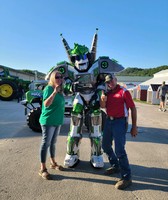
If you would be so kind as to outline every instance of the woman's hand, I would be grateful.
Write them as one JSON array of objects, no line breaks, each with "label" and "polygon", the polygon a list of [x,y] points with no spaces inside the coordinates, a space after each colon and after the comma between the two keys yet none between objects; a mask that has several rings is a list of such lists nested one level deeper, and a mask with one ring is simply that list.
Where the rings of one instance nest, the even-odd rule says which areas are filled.
[{"label": "woman's hand", "polygon": [[60,92],[60,86],[58,85],[56,86],[55,87],[53,93],[54,94],[58,94],[56,93]]},{"label": "woman's hand", "polygon": [[56,86],[55,87],[52,94],[44,101],[44,105],[47,107],[51,105],[53,101],[55,96],[60,90],[60,86],[58,85]]}]

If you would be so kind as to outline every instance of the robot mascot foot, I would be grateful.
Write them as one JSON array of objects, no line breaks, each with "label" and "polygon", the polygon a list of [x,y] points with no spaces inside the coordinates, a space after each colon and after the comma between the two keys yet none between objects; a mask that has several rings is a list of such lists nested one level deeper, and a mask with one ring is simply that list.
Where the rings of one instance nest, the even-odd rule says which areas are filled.
[{"label": "robot mascot foot", "polygon": [[96,168],[103,168],[104,167],[103,156],[101,155],[97,156],[93,155],[92,154],[90,162],[93,167]]},{"label": "robot mascot foot", "polygon": [[65,160],[64,161],[64,165],[65,167],[70,168],[74,167],[78,164],[80,160],[79,161],[79,156],[77,155],[72,155],[66,154]]}]

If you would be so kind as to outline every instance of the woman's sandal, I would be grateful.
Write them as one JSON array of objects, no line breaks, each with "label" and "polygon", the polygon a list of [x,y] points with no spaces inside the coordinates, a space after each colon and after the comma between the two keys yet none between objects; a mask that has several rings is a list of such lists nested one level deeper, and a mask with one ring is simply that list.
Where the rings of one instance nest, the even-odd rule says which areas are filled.
[{"label": "woman's sandal", "polygon": [[56,164],[58,163],[51,164],[50,162],[50,168],[53,169],[59,170],[62,171],[64,170],[63,166]]},{"label": "woman's sandal", "polygon": [[46,180],[50,180],[51,179],[50,175],[47,170],[48,169],[44,169],[39,171],[39,175],[44,179]]}]

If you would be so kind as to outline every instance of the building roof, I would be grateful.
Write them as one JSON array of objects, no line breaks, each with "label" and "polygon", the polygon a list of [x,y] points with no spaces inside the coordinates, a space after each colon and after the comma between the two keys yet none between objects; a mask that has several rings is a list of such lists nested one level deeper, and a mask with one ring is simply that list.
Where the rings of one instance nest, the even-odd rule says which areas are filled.
[{"label": "building roof", "polygon": [[153,77],[149,76],[118,76],[116,75],[118,82],[129,82],[127,83],[136,82],[141,82],[149,80],[149,79]]},{"label": "building roof", "polygon": [[[18,78],[19,76],[19,74],[27,75],[29,76],[33,76],[34,78],[35,74],[35,71],[33,71],[29,70],[32,72],[27,72],[23,70],[16,70],[16,69],[1,65],[0,66],[0,71],[4,69],[5,68],[7,68],[9,71],[9,75],[11,71],[12,72],[13,72],[18,74]],[[37,75],[38,79],[44,79],[46,74],[45,74],[41,72],[38,72],[37,70]]]}]

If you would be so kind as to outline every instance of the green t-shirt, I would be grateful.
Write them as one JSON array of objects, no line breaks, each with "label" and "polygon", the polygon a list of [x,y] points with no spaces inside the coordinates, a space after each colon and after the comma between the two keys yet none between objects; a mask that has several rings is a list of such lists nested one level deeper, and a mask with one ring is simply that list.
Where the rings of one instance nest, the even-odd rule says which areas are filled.
[{"label": "green t-shirt", "polygon": [[42,112],[39,121],[41,125],[46,125],[53,126],[62,125],[63,123],[64,118],[65,102],[64,96],[62,94],[58,93],[55,95],[53,102],[50,106],[46,107],[44,105],[44,101],[52,94],[53,90],[54,90],[52,86],[48,85],[44,88],[43,95]]}]

